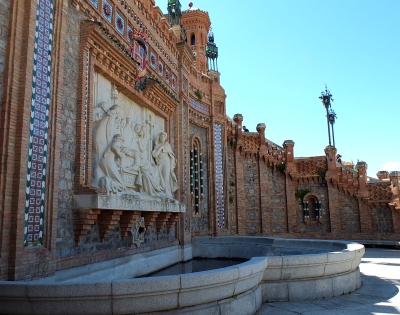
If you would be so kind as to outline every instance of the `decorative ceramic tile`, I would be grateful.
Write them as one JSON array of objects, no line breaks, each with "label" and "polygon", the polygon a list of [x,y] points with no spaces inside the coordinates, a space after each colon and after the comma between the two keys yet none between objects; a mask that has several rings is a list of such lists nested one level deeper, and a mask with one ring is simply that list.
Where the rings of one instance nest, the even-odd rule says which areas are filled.
[{"label": "decorative ceramic tile", "polygon": [[216,165],[215,166],[216,170],[215,179],[216,190],[217,212],[217,222],[218,228],[225,228],[225,211],[224,207],[225,203],[224,198],[223,172],[223,146],[222,141],[223,137],[222,130],[222,125],[216,123],[214,126],[215,135],[214,133],[215,155],[215,161]]},{"label": "decorative ceramic tile", "polygon": [[175,91],[177,87],[177,80],[175,75],[172,75],[172,87]]},{"label": "decorative ceramic tile", "polygon": [[152,52],[150,54],[150,63],[152,67],[152,68],[156,69],[157,65],[157,59],[156,55]]},{"label": "decorative ceramic tile", "polygon": [[[188,104],[184,103],[185,106],[182,106],[182,119],[183,127],[182,131],[183,135],[183,177],[184,185],[185,189],[183,189],[183,198],[184,204],[187,204],[187,194],[186,190],[187,184],[188,179],[186,178],[188,177],[187,170],[187,129],[187,115],[186,111],[187,105]],[[184,226],[185,231],[189,231],[189,223],[188,214],[184,212]]]},{"label": "decorative ceramic tile", "polygon": [[103,0],[103,2],[102,13],[106,20],[110,23],[112,22],[112,16],[113,8],[111,4],[106,0]]},{"label": "decorative ceramic tile", "polygon": [[115,25],[118,32],[122,35],[124,35],[125,29],[125,20],[117,11],[116,14]]},{"label": "decorative ceramic tile", "polygon": [[208,114],[210,113],[210,111],[209,106],[195,100],[196,99],[190,98],[190,106],[201,112]]},{"label": "decorative ceramic tile", "polygon": [[131,43],[135,42],[134,41],[134,33],[133,29],[129,24],[128,26],[128,41]]},{"label": "decorative ceramic tile", "polygon": [[164,75],[164,65],[162,61],[159,61],[158,64],[158,73],[162,78]]},{"label": "decorative ceramic tile", "polygon": [[95,7],[96,7],[97,10],[99,4],[98,0],[91,0],[89,2]]},{"label": "decorative ceramic tile", "polygon": [[26,198],[25,218],[24,245],[42,245],[45,194],[46,182],[47,149],[49,109],[50,101],[50,77],[53,23],[53,0],[38,0],[37,7],[34,58],[34,63],[31,106],[30,138],[27,171]]},{"label": "decorative ceramic tile", "polygon": [[145,57],[146,53],[144,48],[136,41],[134,41],[133,44],[133,57],[139,64],[140,62],[140,69],[143,70],[144,70],[146,66]]}]

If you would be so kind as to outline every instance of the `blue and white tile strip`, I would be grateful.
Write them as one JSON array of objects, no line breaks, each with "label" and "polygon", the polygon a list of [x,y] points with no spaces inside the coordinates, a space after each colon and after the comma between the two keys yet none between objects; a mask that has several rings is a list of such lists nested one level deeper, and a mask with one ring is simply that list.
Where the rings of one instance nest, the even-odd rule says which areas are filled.
[{"label": "blue and white tile strip", "polygon": [[37,9],[34,54],[34,61],[31,108],[30,127],[29,147],[27,171],[26,196],[25,220],[24,233],[24,245],[42,245],[45,198],[47,155],[47,145],[49,124],[50,86],[51,58],[53,27],[53,0],[37,0]]},{"label": "blue and white tile strip", "polygon": [[217,213],[217,224],[218,228],[225,228],[225,211],[224,204],[225,206],[224,197],[223,172],[223,158],[222,129],[222,125],[218,124],[215,124],[214,127],[215,132],[214,136],[215,146],[215,164],[216,170],[215,179],[216,191]]}]

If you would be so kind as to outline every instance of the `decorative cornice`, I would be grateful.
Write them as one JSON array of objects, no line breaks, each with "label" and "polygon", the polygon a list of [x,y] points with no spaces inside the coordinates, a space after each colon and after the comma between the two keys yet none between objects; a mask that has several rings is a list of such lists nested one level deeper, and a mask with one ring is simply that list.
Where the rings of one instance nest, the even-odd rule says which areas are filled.
[{"label": "decorative cornice", "polygon": [[148,77],[147,79],[149,83],[153,82],[155,84],[159,85],[164,92],[170,97],[178,104],[180,103],[180,100],[176,97],[175,93],[174,93],[160,80],[154,77]]}]

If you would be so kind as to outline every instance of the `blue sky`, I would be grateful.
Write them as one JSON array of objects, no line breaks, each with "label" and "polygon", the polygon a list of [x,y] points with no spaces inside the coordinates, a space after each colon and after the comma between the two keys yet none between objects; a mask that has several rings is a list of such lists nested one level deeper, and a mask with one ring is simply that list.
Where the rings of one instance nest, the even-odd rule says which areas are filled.
[{"label": "blue sky", "polygon": [[[399,38],[400,22],[400,0],[275,0],[244,1],[234,0],[196,0],[192,6],[209,12],[216,43],[219,49],[218,68],[221,75],[221,83],[227,94],[227,114],[231,117],[238,112],[244,116],[244,124],[254,132],[258,123],[266,123],[266,138],[280,145],[286,140],[293,140],[295,157],[317,156],[324,155],[324,149],[328,144],[325,109],[318,98],[327,85],[334,98],[332,106],[337,115],[335,127],[335,141],[337,149],[343,160],[351,162],[364,161],[368,164],[368,175],[375,177],[379,170],[400,170],[399,122],[400,104],[400,42]],[[182,2],[182,9],[187,9],[187,3]]]}]

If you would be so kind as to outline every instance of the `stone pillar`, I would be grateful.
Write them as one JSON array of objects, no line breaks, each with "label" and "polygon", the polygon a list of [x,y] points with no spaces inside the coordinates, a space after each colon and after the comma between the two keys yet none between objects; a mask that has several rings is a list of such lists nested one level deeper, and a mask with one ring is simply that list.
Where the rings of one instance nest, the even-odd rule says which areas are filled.
[{"label": "stone pillar", "polygon": [[336,186],[338,182],[338,177],[336,167],[336,158],[335,160],[336,152],[336,148],[332,146],[328,146],[325,148],[325,152],[327,160],[327,171],[325,176],[327,183],[327,205],[328,209],[320,209],[327,214],[329,209],[329,213],[332,237],[339,237],[341,229],[341,206],[339,202],[339,192]]},{"label": "stone pillar", "polygon": [[389,175],[391,182],[392,192],[394,197],[398,196],[393,200],[394,202],[394,210],[392,207],[392,216],[394,232],[395,234],[399,234],[400,232],[400,190],[399,186],[400,182],[400,172],[398,171],[391,171]]},{"label": "stone pillar", "polygon": [[367,185],[367,163],[361,161],[356,163],[356,167],[358,171],[358,190],[356,196],[358,200],[360,217],[360,227],[362,233],[369,233],[372,229],[372,210],[366,201],[369,195],[366,185]]},{"label": "stone pillar", "polygon": [[292,181],[292,177],[297,174],[297,170],[296,166],[294,162],[294,142],[291,140],[286,140],[283,144],[285,151],[285,158],[286,168],[285,172],[286,200],[286,204],[288,233],[297,232],[298,228],[298,202],[295,196],[296,191],[296,184]]}]

